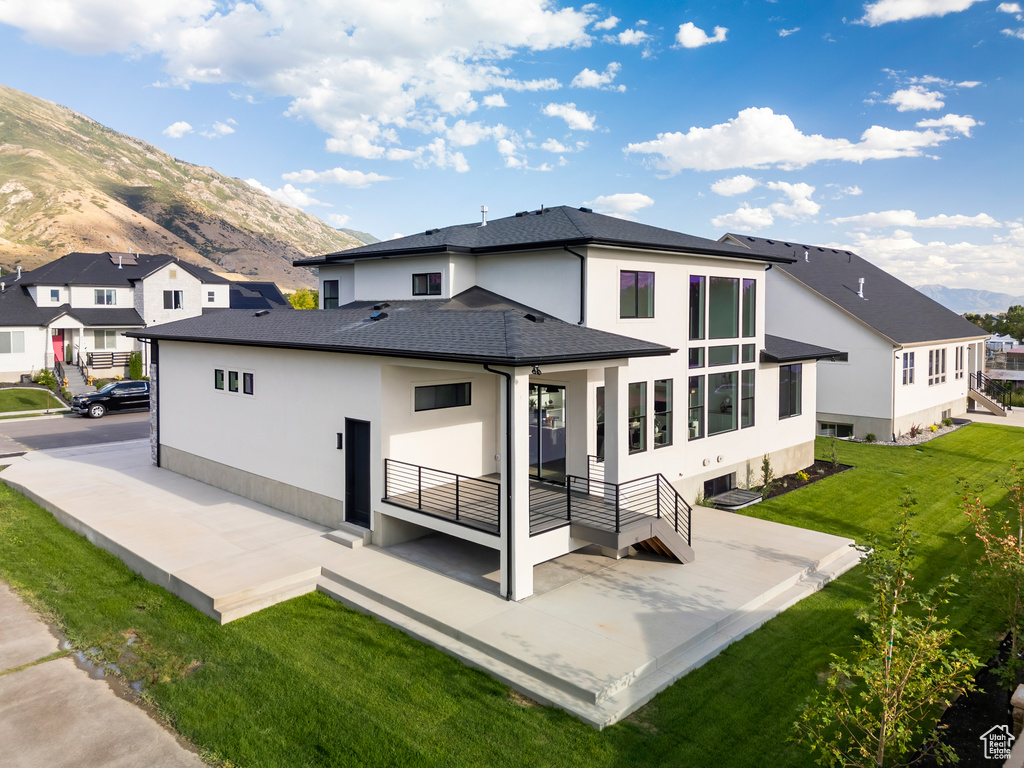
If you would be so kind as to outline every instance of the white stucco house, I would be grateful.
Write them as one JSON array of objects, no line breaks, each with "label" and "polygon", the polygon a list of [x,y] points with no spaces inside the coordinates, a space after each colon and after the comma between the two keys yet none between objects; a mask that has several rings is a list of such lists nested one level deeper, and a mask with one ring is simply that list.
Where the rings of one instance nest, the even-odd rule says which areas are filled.
[{"label": "white stucco house", "polygon": [[720,241],[769,255],[790,257],[787,261],[776,263],[767,273],[767,331],[841,349],[841,356],[822,362],[817,371],[817,434],[862,438],[871,433],[879,439],[895,439],[915,426],[926,427],[948,417],[962,416],[967,410],[969,397],[994,412],[1005,412],[983,393],[986,332],[851,251],[728,233]]},{"label": "white stucco house", "polygon": [[567,207],[521,213],[493,221],[453,226],[297,262],[318,267],[322,308],[306,312],[226,311],[132,331],[152,346],[155,415],[154,459],[161,466],[329,526],[359,526],[381,547],[436,532],[478,543],[499,552],[502,596],[519,601],[533,593],[533,566],[592,543],[617,556],[643,543],[685,562],[701,554],[691,549],[689,505],[698,494],[713,495],[757,479],[765,453],[779,475],[813,464],[817,359],[838,354],[836,349],[767,334],[766,270],[793,259]]}]

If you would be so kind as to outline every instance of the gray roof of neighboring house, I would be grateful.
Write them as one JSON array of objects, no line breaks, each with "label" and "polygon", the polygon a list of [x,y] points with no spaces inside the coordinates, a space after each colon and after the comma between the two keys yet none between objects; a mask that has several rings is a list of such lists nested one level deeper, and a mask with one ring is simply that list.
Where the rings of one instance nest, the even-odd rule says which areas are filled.
[{"label": "gray roof of neighboring house", "polygon": [[[985,337],[988,333],[851,251],[735,234],[729,236],[762,253],[793,258],[789,263],[777,263],[776,267],[897,344],[908,344]],[[864,299],[858,296],[859,278],[864,278]]]},{"label": "gray roof of neighboring house", "polygon": [[460,253],[479,254],[523,250],[593,245],[609,245],[772,262],[792,260],[788,255],[776,256],[669,230],[592,212],[588,209],[563,206],[522,213],[490,221],[483,227],[479,222],[433,229],[417,234],[294,262],[296,267],[345,262],[362,259],[425,255],[436,253]]},{"label": "gray roof of neighboring house", "polygon": [[229,304],[231,309],[273,309],[277,308],[292,309],[291,305],[278,286],[274,282],[260,281],[231,281],[229,292]]},{"label": "gray roof of neighboring house", "polygon": [[0,327],[45,327],[61,316],[68,315],[77,319],[84,325],[90,327],[143,327],[144,322],[134,308],[117,308],[107,307],[85,308],[72,308],[69,304],[47,307],[37,307],[25,287],[17,284],[13,286],[8,285],[0,294]]},{"label": "gray roof of neighboring house", "polygon": [[[206,269],[174,258],[168,255],[133,254],[112,252],[94,253],[74,252],[25,273],[16,282],[21,285],[61,285],[110,286],[129,285],[133,282],[144,278],[166,265],[173,263],[204,283],[223,284],[229,281]],[[117,262],[122,256],[120,269]]]},{"label": "gray roof of neighboring house", "polygon": [[762,362],[786,363],[807,360],[829,358],[839,355],[840,351],[777,336],[765,334],[765,348],[761,353],[760,358]]},{"label": "gray roof of neighboring house", "polygon": [[270,310],[260,316],[250,310],[227,310],[149,328],[127,334],[134,337],[178,341],[315,350],[459,362],[516,365],[592,361],[671,354],[674,350],[667,346],[571,324],[515,304],[495,294],[474,287],[450,300],[395,301],[378,310],[387,316],[377,321],[369,319],[375,307],[367,302],[355,302],[337,309],[292,311]]}]

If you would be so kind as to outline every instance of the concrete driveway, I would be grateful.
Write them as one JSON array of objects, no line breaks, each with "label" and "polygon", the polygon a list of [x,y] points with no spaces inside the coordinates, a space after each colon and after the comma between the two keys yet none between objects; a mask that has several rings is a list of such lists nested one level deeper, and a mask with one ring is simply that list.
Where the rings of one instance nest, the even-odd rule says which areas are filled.
[{"label": "concrete driveway", "polygon": [[63,650],[63,644],[37,615],[0,581],[0,765],[4,768],[113,768],[147,766],[174,768],[196,768],[206,765],[190,748],[135,704],[121,697],[107,681],[95,678],[70,655],[48,658]]}]

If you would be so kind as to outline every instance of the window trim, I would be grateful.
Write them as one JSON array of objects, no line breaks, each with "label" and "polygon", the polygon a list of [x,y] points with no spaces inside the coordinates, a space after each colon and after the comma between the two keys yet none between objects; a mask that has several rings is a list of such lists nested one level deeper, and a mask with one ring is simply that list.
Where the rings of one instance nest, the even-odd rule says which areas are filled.
[{"label": "window trim", "polygon": [[222,391],[226,391],[226,382],[225,369],[219,368],[214,368],[214,386],[215,390]]},{"label": "window trim", "polygon": [[163,291],[163,305],[165,310],[179,310],[184,308],[184,291],[179,289],[169,289]]},{"label": "window trim", "polygon": [[[673,445],[674,437],[674,425],[673,421],[674,401],[674,391],[673,379],[654,380],[654,417],[655,429],[653,445],[655,450]],[[666,393],[664,401],[666,406],[665,410],[658,411],[658,385],[666,385]],[[658,421],[660,416],[663,420],[661,432],[662,439],[659,443]]]},{"label": "window trim", "polygon": [[[802,381],[802,363],[779,365],[779,420],[802,416],[802,396],[803,392]],[[782,371],[789,370],[788,392],[783,389]],[[799,393],[799,397],[794,397],[795,390]],[[796,400],[795,406],[796,410],[794,411],[794,400]],[[794,373],[798,374],[795,378]]]},{"label": "window trim", "polygon": [[333,309],[338,308],[340,300],[340,280],[323,280],[323,286],[322,309]]},{"label": "window trim", "polygon": [[[443,273],[439,271],[435,272],[412,273],[412,296],[439,296],[443,294]],[[424,282],[424,289],[417,290],[417,278],[423,278]],[[436,290],[431,279],[436,276]]]},{"label": "window trim", "polygon": [[915,352],[903,352],[902,367],[903,372],[902,379],[903,385],[913,385],[915,382],[914,370],[915,372]]},{"label": "window trim", "polygon": [[[620,270],[619,291],[619,319],[652,319],[656,317],[655,296],[655,272],[644,270]],[[640,280],[642,275],[650,275],[650,291],[649,314],[640,314]],[[633,314],[623,314],[623,292],[629,288],[623,288],[623,278],[627,275],[632,275],[633,283]],[[645,306],[644,311],[649,311]]]},{"label": "window trim", "polygon": [[94,306],[116,306],[117,290],[112,288],[94,288]]},{"label": "window trim", "polygon": [[[632,382],[628,384],[627,395],[627,428],[628,450],[629,454],[637,454],[647,451],[647,381],[641,382]],[[628,404],[636,391],[641,405],[638,413],[634,415],[631,408]],[[633,444],[633,436],[634,432],[638,435],[639,439],[635,448]],[[636,429],[633,428],[633,421],[637,422]],[[637,392],[633,387],[639,388]]]}]

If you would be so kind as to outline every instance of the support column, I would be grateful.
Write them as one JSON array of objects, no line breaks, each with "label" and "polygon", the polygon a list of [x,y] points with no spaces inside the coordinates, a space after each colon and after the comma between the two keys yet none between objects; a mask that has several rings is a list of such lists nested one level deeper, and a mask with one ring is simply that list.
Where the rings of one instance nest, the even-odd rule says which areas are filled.
[{"label": "support column", "polygon": [[[529,546],[529,515],[530,511],[529,464],[529,400],[530,378],[529,369],[523,368],[512,373],[512,396],[509,402],[507,387],[503,376],[500,414],[501,418],[501,444],[503,448],[501,466],[502,479],[501,518],[501,596],[507,596],[511,591],[511,599],[517,601],[533,595],[533,564]],[[511,432],[507,431],[511,420]],[[511,514],[508,506],[511,501]]]},{"label": "support column", "polygon": [[625,462],[628,455],[629,436],[628,431],[628,367],[618,366],[604,368],[605,394],[605,444],[604,479],[606,483],[617,484],[625,481]]}]

